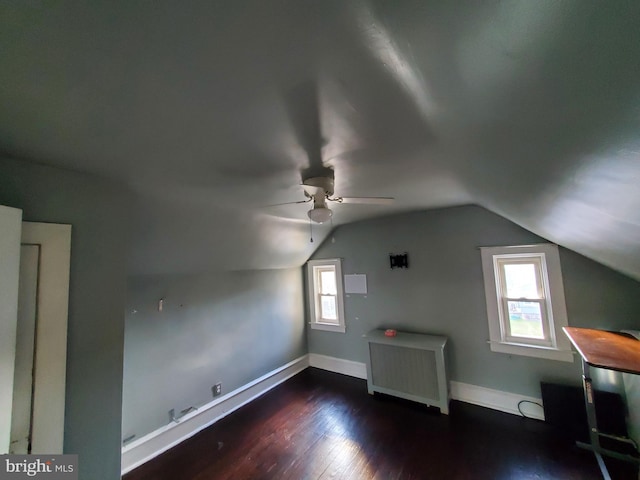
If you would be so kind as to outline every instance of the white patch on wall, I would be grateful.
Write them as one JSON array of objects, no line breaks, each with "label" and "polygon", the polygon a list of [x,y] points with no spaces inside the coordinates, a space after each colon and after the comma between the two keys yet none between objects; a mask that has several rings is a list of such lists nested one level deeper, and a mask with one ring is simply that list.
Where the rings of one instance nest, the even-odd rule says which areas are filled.
[{"label": "white patch on wall", "polygon": [[346,294],[367,294],[367,283],[365,274],[350,274],[348,275],[344,275],[344,290]]}]

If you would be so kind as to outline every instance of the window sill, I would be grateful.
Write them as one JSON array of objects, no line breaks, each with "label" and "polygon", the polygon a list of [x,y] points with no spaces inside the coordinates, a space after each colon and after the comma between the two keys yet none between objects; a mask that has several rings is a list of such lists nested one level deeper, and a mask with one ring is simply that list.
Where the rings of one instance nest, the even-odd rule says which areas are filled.
[{"label": "window sill", "polygon": [[561,350],[554,348],[539,346],[489,341],[491,351],[501,353],[526,356],[530,357],[554,360],[568,362],[572,363],[574,359],[574,353],[569,350]]},{"label": "window sill", "polygon": [[327,331],[342,333],[345,333],[346,330],[344,325],[339,325],[331,324],[316,322],[312,322],[309,324],[312,329]]}]

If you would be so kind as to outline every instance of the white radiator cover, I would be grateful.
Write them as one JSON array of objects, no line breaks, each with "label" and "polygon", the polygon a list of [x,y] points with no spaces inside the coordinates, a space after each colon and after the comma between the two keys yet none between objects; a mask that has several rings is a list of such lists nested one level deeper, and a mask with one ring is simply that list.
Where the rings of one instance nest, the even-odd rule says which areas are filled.
[{"label": "white radiator cover", "polygon": [[443,414],[448,414],[449,395],[445,361],[445,349],[448,337],[412,333],[400,332],[394,337],[386,337],[383,330],[373,330],[365,336],[368,343],[367,372],[368,393],[379,392],[438,407]]}]

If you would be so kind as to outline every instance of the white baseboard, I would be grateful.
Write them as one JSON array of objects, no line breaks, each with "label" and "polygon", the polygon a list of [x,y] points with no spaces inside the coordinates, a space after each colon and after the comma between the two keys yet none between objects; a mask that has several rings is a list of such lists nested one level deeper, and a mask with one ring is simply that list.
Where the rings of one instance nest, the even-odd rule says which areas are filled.
[{"label": "white baseboard", "polygon": [[[528,417],[544,420],[544,413],[542,407],[528,402],[533,402],[542,405],[542,399],[487,388],[479,386],[454,381],[450,381],[450,398],[456,400],[481,406],[516,415],[520,415],[518,408],[518,403],[524,400],[521,406],[522,412]],[[309,353],[309,366],[364,379],[367,379],[366,364],[318,354]]]},{"label": "white baseboard", "polygon": [[309,353],[309,366],[319,368],[325,370],[350,376],[363,379],[367,378],[366,364],[365,363],[342,359],[313,353]]},{"label": "white baseboard", "polygon": [[544,420],[544,413],[543,408],[530,402],[534,402],[542,406],[542,399],[491,389],[484,387],[454,381],[450,381],[450,397],[453,399],[516,415],[521,415],[517,408],[520,401],[526,401],[521,406],[522,412],[528,417]]},{"label": "white baseboard", "polygon": [[309,366],[309,355],[304,355],[213,401],[182,417],[179,422],[166,425],[128,444],[122,448],[122,471],[123,475],[194,435],[293,376]]}]

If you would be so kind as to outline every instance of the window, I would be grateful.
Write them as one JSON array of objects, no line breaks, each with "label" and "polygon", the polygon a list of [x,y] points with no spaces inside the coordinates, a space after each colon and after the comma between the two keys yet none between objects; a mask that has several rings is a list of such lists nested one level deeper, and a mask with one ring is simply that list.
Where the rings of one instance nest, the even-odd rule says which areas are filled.
[{"label": "window", "polygon": [[482,263],[489,325],[491,351],[559,360],[573,362],[573,357],[568,340],[562,331],[562,326],[568,326],[558,248],[554,244],[539,244],[541,245],[481,248]]},{"label": "window", "polygon": [[310,260],[307,265],[309,302],[311,317],[310,327],[315,329],[340,332],[345,332],[341,263],[340,259]]}]

